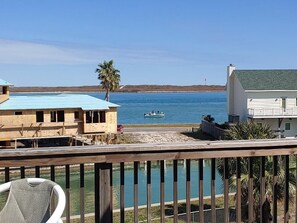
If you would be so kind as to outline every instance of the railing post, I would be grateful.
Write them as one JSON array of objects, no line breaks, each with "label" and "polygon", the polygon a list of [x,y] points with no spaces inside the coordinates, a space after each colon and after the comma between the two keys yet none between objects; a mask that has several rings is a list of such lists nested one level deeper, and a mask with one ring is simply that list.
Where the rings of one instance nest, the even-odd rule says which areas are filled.
[{"label": "railing post", "polygon": [[112,221],[112,178],[111,180],[112,174],[112,164],[108,163],[104,163],[100,164],[96,163],[95,166],[95,222],[98,223],[111,223]]}]

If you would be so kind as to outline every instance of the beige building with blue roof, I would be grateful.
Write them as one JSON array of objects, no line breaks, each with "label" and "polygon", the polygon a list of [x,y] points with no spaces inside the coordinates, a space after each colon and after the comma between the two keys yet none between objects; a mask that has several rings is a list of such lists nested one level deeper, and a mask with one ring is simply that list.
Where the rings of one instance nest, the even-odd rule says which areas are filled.
[{"label": "beige building with blue roof", "polygon": [[252,120],[260,124],[262,123],[266,123],[282,137],[297,137],[297,70],[238,70],[231,64],[227,69],[227,109],[229,117],[229,122],[237,122],[241,121]]},{"label": "beige building with blue roof", "polygon": [[102,134],[117,133],[117,111],[118,105],[84,94],[42,94],[38,95],[34,94],[25,96],[19,95],[10,95],[9,88],[12,84],[0,79],[0,87],[1,91],[0,98],[0,141],[9,141],[17,139],[28,138],[56,137],[67,136],[71,137],[79,135],[90,134]]}]

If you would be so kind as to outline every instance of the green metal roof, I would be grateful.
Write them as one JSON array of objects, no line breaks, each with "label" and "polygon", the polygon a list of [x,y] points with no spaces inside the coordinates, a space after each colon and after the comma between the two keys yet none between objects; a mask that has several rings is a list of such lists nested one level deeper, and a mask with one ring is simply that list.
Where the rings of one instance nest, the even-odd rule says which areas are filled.
[{"label": "green metal roof", "polygon": [[232,74],[234,74],[238,79],[242,86],[244,90],[297,90],[297,70],[234,70]]},{"label": "green metal roof", "polygon": [[17,96],[19,95],[10,96],[9,100],[6,101],[0,104],[0,110],[20,110],[53,109],[79,108],[83,110],[107,110],[112,107],[118,107],[120,106],[115,104],[84,94],[60,94],[58,95],[35,95]]}]

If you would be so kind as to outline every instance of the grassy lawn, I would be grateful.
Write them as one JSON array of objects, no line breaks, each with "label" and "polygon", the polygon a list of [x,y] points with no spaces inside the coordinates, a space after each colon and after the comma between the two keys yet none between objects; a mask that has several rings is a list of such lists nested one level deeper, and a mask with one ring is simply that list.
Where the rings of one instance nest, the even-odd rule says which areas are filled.
[{"label": "grassy lawn", "polygon": [[[204,206],[205,214],[204,212],[205,222],[211,222],[211,203],[210,199],[204,199]],[[165,206],[165,223],[173,223],[173,207],[170,203]],[[178,209],[179,217],[178,222],[182,223],[186,222],[186,207],[185,203],[179,203]],[[160,206],[153,206],[151,209],[151,222],[155,223],[156,222],[160,222]],[[134,214],[133,209],[128,209],[130,210],[125,210],[125,222],[130,223],[134,223]],[[147,212],[146,208],[139,208],[139,214],[138,223],[146,222],[147,216]],[[284,211],[282,202],[278,202],[278,221],[283,222],[283,217]],[[191,212],[197,212],[199,209],[199,200],[195,200],[191,202]],[[295,222],[295,214],[293,214],[295,211],[295,204],[291,204],[289,212],[290,214],[290,222]],[[216,200],[216,205],[217,209],[223,209],[224,201],[223,197],[218,197]],[[234,196],[230,195],[229,198],[229,208],[235,211],[234,204],[235,206]],[[217,212],[217,222],[223,222],[224,215],[223,210]],[[120,213],[116,210],[113,215],[113,222],[120,222]],[[199,213],[195,213],[195,214],[191,215],[191,222],[199,222]],[[94,216],[86,217],[86,223],[90,223],[94,222]],[[72,219],[70,223],[78,223],[81,221],[78,219]],[[230,219],[230,222],[235,222],[235,219]]]},{"label": "grassy lawn", "polygon": [[[166,222],[170,223],[173,222],[173,206],[172,204],[169,204],[165,205],[165,212]],[[151,216],[152,222],[160,222],[160,207],[158,206],[154,206],[152,207],[151,208]],[[186,204],[184,203],[179,203],[178,210],[179,216],[180,214],[179,221],[180,222],[185,222]],[[130,223],[134,222],[134,214],[133,210],[130,209],[125,211],[125,222]],[[146,208],[140,208],[138,214],[139,215],[138,222],[146,222],[147,216],[147,212]],[[198,200],[193,200],[195,201],[191,201],[191,211],[194,212],[199,210],[199,205]],[[216,201],[216,207],[218,208],[222,208],[223,206],[224,201],[223,197],[218,197]],[[120,213],[116,210],[113,215],[113,221],[116,222],[120,222]],[[211,208],[210,204],[210,199],[204,199],[204,209],[207,210]],[[90,216],[92,217],[87,217],[85,222],[88,223],[94,222],[94,216]],[[230,196],[229,200],[230,206],[234,205],[233,198],[233,196]],[[70,221],[73,223],[78,223],[81,221],[78,219],[74,219]],[[205,215],[206,217],[210,214],[206,215],[208,214]],[[197,217],[199,216],[195,216],[195,218]]]}]

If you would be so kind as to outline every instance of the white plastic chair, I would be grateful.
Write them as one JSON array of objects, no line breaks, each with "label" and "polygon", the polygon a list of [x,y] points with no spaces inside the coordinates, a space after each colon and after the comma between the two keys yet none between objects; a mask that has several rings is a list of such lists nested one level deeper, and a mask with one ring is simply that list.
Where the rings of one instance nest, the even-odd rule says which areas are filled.
[{"label": "white plastic chair", "polygon": [[[57,198],[57,204],[55,209],[48,220],[47,219],[46,223],[62,223],[61,217],[65,208],[66,200],[66,198],[64,192],[61,187],[57,184],[55,184],[53,188],[53,191]],[[28,178],[26,179],[28,183],[28,184],[33,185],[39,185],[39,184],[44,182],[45,180],[46,179],[38,178]],[[9,191],[11,186],[11,182],[8,182],[1,185],[0,186],[0,193],[7,191]],[[48,181],[52,183],[54,182],[47,180]],[[30,203],[30,201],[27,202]],[[1,223],[1,219],[0,221]]]}]

